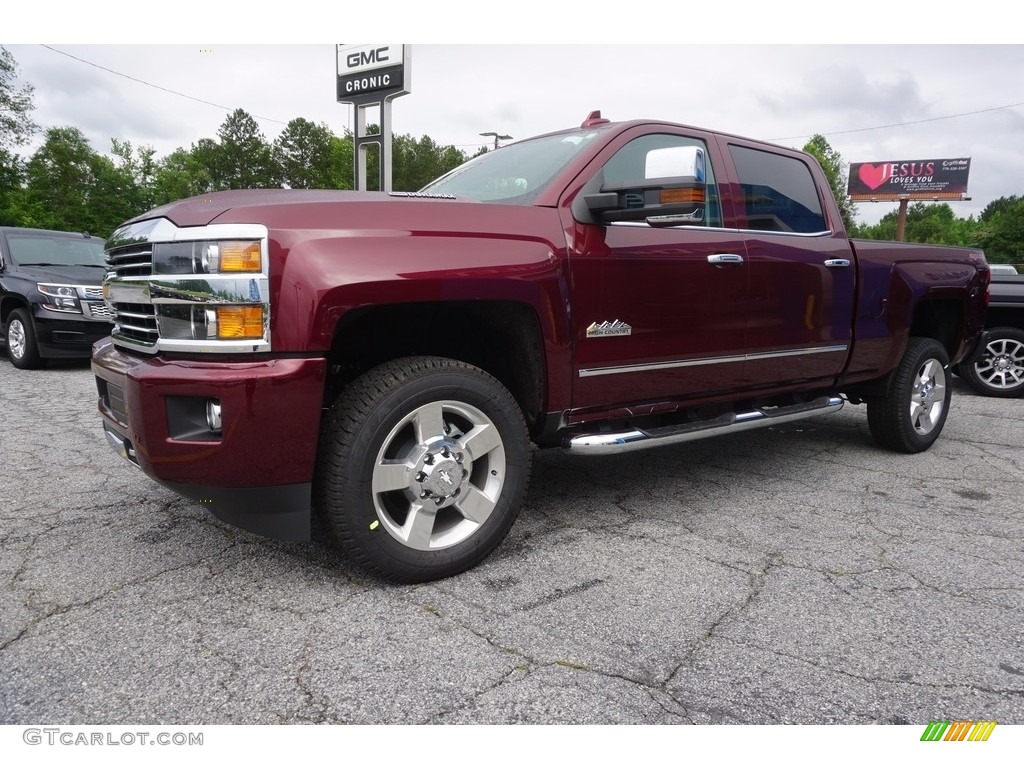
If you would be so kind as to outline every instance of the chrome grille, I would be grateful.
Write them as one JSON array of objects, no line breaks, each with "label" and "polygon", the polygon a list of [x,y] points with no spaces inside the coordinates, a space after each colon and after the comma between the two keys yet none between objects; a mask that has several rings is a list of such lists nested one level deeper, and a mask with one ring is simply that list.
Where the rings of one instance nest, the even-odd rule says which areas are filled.
[{"label": "chrome grille", "polygon": [[82,296],[87,299],[98,300],[104,299],[102,286],[80,286],[79,290]]},{"label": "chrome grille", "polygon": [[83,302],[82,305],[84,316],[98,319],[107,320],[113,322],[115,318],[115,313],[110,307],[103,303],[97,302]]},{"label": "chrome grille", "polygon": [[118,278],[131,277],[143,277],[152,275],[152,243],[141,243],[112,249],[107,252],[107,262],[111,271],[115,273]]},{"label": "chrome grille", "polygon": [[[104,279],[104,298],[114,313],[114,326],[111,333],[115,347],[149,355],[161,352],[251,354],[270,350],[269,234],[266,226],[252,223],[212,224],[190,227],[179,227],[167,219],[158,217],[129,223],[116,230],[107,241],[107,273]],[[193,258],[179,263],[184,251],[194,251],[194,243],[216,244],[222,241],[259,241],[260,269],[249,272],[219,271],[219,264],[201,264]],[[243,339],[217,334],[217,308],[225,304],[243,307],[258,306],[262,319],[261,335],[251,327]],[[160,248],[174,243],[162,254]]]},{"label": "chrome grille", "polygon": [[154,305],[148,304],[113,303],[113,308],[115,315],[114,319],[116,324],[113,334],[115,339],[121,338],[148,346],[155,345],[159,337]]}]

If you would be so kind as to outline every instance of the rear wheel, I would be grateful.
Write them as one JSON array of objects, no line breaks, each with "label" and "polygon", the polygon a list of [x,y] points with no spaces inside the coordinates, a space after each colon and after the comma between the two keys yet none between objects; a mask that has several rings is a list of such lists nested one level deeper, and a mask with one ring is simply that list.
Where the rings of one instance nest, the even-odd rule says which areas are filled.
[{"label": "rear wheel", "polygon": [[43,363],[39,352],[34,328],[27,310],[20,308],[12,311],[8,319],[6,335],[6,342],[9,359],[17,367],[23,369],[37,368]]},{"label": "rear wheel", "polygon": [[318,514],[333,538],[351,558],[374,573],[405,582],[424,582],[456,574],[477,564],[502,541],[516,518],[527,487],[531,455],[525,421],[512,395],[493,377],[466,363],[445,358],[423,357],[395,360],[366,373],[346,388],[327,416],[320,446],[315,494]]},{"label": "rear wheel", "polygon": [[993,397],[1014,397],[1024,394],[1024,330],[1011,327],[999,327],[986,332],[987,343],[984,348],[975,356],[974,360],[961,366],[960,375],[971,388],[980,394]]},{"label": "rear wheel", "polygon": [[948,356],[944,347],[933,338],[910,338],[902,360],[887,382],[885,394],[868,400],[868,420],[871,433],[877,443],[889,449],[907,453],[914,453],[926,450],[935,442],[941,432],[948,414],[952,391],[949,379]]}]

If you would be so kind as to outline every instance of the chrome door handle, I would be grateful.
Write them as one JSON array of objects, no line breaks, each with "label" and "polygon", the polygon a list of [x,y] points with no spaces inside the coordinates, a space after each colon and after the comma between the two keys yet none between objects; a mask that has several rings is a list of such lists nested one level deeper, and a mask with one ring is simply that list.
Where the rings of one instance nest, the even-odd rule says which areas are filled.
[{"label": "chrome door handle", "polygon": [[824,262],[825,266],[831,268],[843,268],[851,266],[851,260],[843,258],[838,259],[829,259]]},{"label": "chrome door handle", "polygon": [[720,265],[723,264],[742,264],[744,260],[742,256],[738,254],[714,254],[708,256],[707,259],[708,263]]}]

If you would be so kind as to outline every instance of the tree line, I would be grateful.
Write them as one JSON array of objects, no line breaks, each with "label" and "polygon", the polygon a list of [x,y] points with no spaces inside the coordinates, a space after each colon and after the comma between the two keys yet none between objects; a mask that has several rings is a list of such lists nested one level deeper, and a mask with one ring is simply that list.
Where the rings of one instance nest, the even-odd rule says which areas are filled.
[{"label": "tree line", "polygon": [[[247,188],[297,188],[352,189],[354,140],[350,131],[339,137],[326,125],[299,117],[290,121],[274,141],[268,141],[255,119],[242,108],[228,114],[214,138],[202,138],[159,159],[153,148],[112,138],[109,155],[95,152],[82,132],[71,125],[43,130],[43,143],[27,158],[16,153],[41,131],[31,118],[33,87],[18,83],[16,61],[6,49],[0,47],[0,224],[89,232],[106,238],[118,224],[158,205],[219,190]],[[908,210],[905,233],[906,241],[983,248],[989,261],[1024,264],[1024,198],[1014,195],[993,200],[978,217],[959,218],[948,203],[913,203]],[[468,159],[468,155],[457,147],[437,145],[431,138],[402,135],[393,138],[393,189],[412,192]],[[832,187],[848,232],[856,238],[895,240],[897,211],[887,212],[876,225],[860,224],[855,219],[855,209],[846,191],[848,165],[822,135],[816,135],[802,148],[818,158]],[[375,152],[371,148],[368,169],[377,168]],[[371,170],[369,188],[380,188]]]},{"label": "tree line", "polygon": [[[254,118],[242,108],[229,113],[214,138],[202,138],[159,159],[153,148],[112,138],[110,154],[96,153],[81,130],[67,125],[42,130],[42,144],[27,158],[16,153],[41,131],[31,118],[33,86],[17,83],[17,64],[8,50],[0,48],[0,225],[5,225],[88,232],[105,237],[124,221],[150,209],[175,200],[221,190],[250,188],[353,189],[354,136],[348,131],[339,137],[326,125],[299,117],[291,120],[274,140],[269,142]],[[412,192],[469,159],[468,154],[453,146],[440,146],[427,136],[398,135],[392,141],[393,189]],[[367,188],[379,190],[377,147],[369,147]]]}]

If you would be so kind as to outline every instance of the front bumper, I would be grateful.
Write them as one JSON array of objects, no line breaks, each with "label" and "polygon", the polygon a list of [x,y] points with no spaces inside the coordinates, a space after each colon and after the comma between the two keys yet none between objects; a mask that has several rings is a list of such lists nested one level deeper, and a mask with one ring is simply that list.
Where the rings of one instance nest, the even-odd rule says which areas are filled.
[{"label": "front bumper", "polygon": [[33,309],[33,324],[40,355],[45,358],[88,358],[94,343],[110,335],[113,326],[110,322],[84,317],[80,314],[57,312],[36,305]]},{"label": "front bumper", "polygon": [[[172,360],[125,354],[107,338],[95,345],[91,361],[99,396],[99,408],[107,441],[117,452],[160,483],[207,506],[216,517],[244,529],[273,538],[297,541],[309,540],[311,525],[311,492],[327,362],[322,358],[279,358],[241,362],[218,360]],[[212,400],[220,405],[221,429],[213,432],[205,423],[206,404]]]}]

